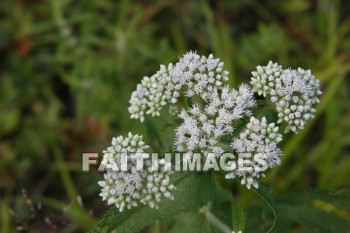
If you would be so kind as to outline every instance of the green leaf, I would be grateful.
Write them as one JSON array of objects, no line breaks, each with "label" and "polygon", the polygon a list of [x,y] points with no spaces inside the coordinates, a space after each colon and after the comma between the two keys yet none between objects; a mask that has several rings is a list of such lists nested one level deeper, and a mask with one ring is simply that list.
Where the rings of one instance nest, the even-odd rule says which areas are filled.
[{"label": "green leaf", "polygon": [[192,99],[190,97],[186,97],[185,99],[185,103],[188,108],[190,108],[193,104]]},{"label": "green leaf", "polygon": [[[206,205],[195,211],[189,212],[182,212],[172,218],[168,225],[168,232],[171,233],[179,233],[177,232],[186,233],[200,232],[203,233],[223,233],[222,229],[226,228],[227,231],[232,232],[228,227],[231,223],[231,212],[230,208],[226,208],[230,205],[231,198],[231,194],[227,190],[222,187],[216,182],[215,193],[215,197]],[[215,219],[215,225],[211,220]],[[210,220],[208,218],[208,214],[209,215]],[[217,220],[220,220],[219,224]],[[217,226],[219,225],[221,229]]]},{"label": "green leaf", "polygon": [[[278,221],[275,226],[274,232],[322,232],[326,233],[349,232],[350,226],[350,200],[349,202],[350,189],[333,191],[330,191],[318,189],[314,189],[275,198],[275,210],[278,209]],[[259,204],[247,208],[247,219],[248,219],[246,231],[249,232],[266,232],[267,227],[271,224],[271,212],[266,205]],[[266,190],[262,190],[264,193]]]},{"label": "green leaf", "polygon": [[332,191],[320,189],[312,189],[307,191],[308,195],[311,197],[319,199],[332,205],[337,206],[343,209],[346,209],[350,210],[350,189],[346,189],[342,190]]},{"label": "green leaf", "polygon": [[240,231],[244,232],[245,228],[245,215],[243,209],[239,204],[237,201],[232,198],[232,221],[233,229],[235,232],[239,232]]},{"label": "green leaf", "polygon": [[174,182],[177,187],[177,189],[174,194],[175,200],[164,200],[160,205],[159,210],[151,208],[147,206],[141,206],[121,213],[115,208],[111,208],[108,212],[102,219],[97,226],[92,232],[110,232],[114,230],[119,233],[131,233],[139,231],[157,219],[161,219],[165,221],[169,221],[176,215],[181,212],[196,211],[201,207],[208,203],[211,200],[215,199],[215,194],[216,186],[212,176],[210,173],[199,173],[197,174],[183,175]]},{"label": "green leaf", "polygon": [[173,221],[169,226],[169,228],[168,233],[192,233],[196,232],[207,233],[222,233],[221,231],[206,220],[205,215],[201,214],[197,211],[198,212],[189,212],[181,213],[176,216],[175,217]]},{"label": "green leaf", "polygon": [[164,144],[162,138],[162,137],[159,132],[160,132],[157,128],[155,123],[153,122],[156,120],[149,118],[151,117],[146,117],[145,120],[144,125],[146,126],[148,138],[152,139],[154,140],[149,142],[153,149],[162,149],[164,148]]},{"label": "green leaf", "polygon": [[146,117],[145,120],[144,124],[146,129],[147,137],[150,140],[146,142],[152,147],[153,151],[157,151],[158,153],[163,152],[167,152],[172,151],[173,147],[174,137],[175,135],[173,125],[164,117]]}]

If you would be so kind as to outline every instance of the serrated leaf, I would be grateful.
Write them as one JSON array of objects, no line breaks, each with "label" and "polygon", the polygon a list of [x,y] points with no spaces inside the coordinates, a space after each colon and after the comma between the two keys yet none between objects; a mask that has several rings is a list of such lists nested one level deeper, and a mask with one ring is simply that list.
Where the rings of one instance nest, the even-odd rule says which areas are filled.
[{"label": "serrated leaf", "polygon": [[215,183],[211,174],[209,173],[199,173],[197,174],[183,175],[174,182],[177,187],[177,189],[174,194],[175,200],[166,200],[161,203],[159,210],[151,208],[147,206],[143,206],[120,213],[117,208],[113,208],[102,218],[97,227],[91,232],[99,232],[103,231],[110,232],[114,230],[119,233],[133,233],[139,231],[157,219],[161,219],[165,221],[169,221],[178,213],[190,211],[196,211],[211,200],[215,198]]}]

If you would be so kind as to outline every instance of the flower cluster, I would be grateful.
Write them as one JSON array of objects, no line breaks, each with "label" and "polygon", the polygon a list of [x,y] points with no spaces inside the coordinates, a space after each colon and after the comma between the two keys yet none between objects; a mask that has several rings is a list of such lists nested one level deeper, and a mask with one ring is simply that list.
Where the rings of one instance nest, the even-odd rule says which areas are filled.
[{"label": "flower cluster", "polygon": [[[246,185],[249,190],[251,186],[258,188],[258,181],[255,179],[265,175],[262,173],[268,168],[272,168],[280,164],[280,159],[281,151],[276,144],[282,140],[282,135],[278,133],[279,128],[273,123],[268,124],[265,117],[260,121],[254,117],[250,117],[250,122],[246,125],[246,129],[240,134],[239,138],[235,138],[233,141],[232,146],[235,152],[239,155],[246,157],[249,163],[244,165],[244,169],[238,169],[231,172],[226,175],[227,180],[228,179],[239,177],[241,178],[241,183]],[[264,170],[255,162],[257,161],[256,156],[259,156],[259,160],[264,160],[267,166]]]},{"label": "flower cluster", "polygon": [[152,165],[147,170],[148,173],[147,178],[147,183],[145,187],[142,191],[140,202],[143,204],[148,205],[152,208],[159,208],[158,204],[163,198],[167,198],[173,200],[174,198],[171,192],[176,189],[174,185],[170,183],[170,179],[169,175],[171,174],[170,169],[171,164],[166,162],[163,158],[157,161],[154,161]]},{"label": "flower cluster", "polygon": [[260,121],[254,117],[253,116],[250,118],[250,122],[246,125],[246,129],[240,134],[240,138],[248,138],[253,139],[253,140],[257,138],[265,143],[269,143],[272,142],[277,143],[281,141],[282,141],[282,135],[278,133],[279,129],[279,127],[275,126],[275,123],[271,123],[269,124],[268,125],[267,120],[264,116]]},{"label": "flower cluster", "polygon": [[319,85],[319,81],[312,75],[310,70],[306,71],[300,68],[296,70],[288,69],[283,70],[281,66],[270,61],[267,66],[258,66],[256,71],[252,72],[253,77],[252,78],[251,83],[253,87],[253,91],[261,95],[270,97],[271,102],[273,102],[278,113],[278,123],[287,122],[286,132],[291,131],[297,133],[299,129],[303,129],[305,124],[308,119],[313,118],[314,105],[320,101],[318,97],[321,93]]},{"label": "flower cluster", "polygon": [[[125,208],[129,209],[138,206],[139,203],[148,205],[152,208],[158,208],[158,204],[163,198],[173,199],[172,192],[175,188],[170,182],[169,173],[170,175],[170,170],[165,167],[170,165],[163,160],[159,160],[157,164],[162,165],[159,171],[150,165],[144,170],[136,170],[136,164],[137,156],[141,155],[148,146],[142,141],[142,136],[129,133],[127,137],[120,136],[112,139],[112,146],[107,148],[104,152],[104,159],[102,164],[106,165],[107,169],[103,181],[97,182],[101,187],[101,191],[100,195],[103,201],[107,201],[108,205],[115,205],[121,213]],[[108,167],[108,161],[112,159],[119,167],[122,163],[122,156],[127,156],[127,167],[119,170],[113,170],[112,167]]]},{"label": "flower cluster", "polygon": [[142,180],[144,179],[143,175],[135,171],[125,172],[116,172],[110,171],[104,174],[104,181],[99,181],[98,184],[102,187],[100,195],[103,201],[107,201],[108,205],[114,205],[118,208],[120,212],[124,210],[124,208],[129,208],[138,206],[137,200],[140,198],[140,194],[139,190],[141,190],[142,186]]},{"label": "flower cluster", "polygon": [[182,57],[174,66],[171,62],[168,66],[161,65],[159,71],[150,77],[144,77],[140,84],[138,84],[137,88],[132,94],[130,101],[130,106],[128,109],[131,115],[131,118],[139,119],[143,123],[145,115],[159,116],[162,108],[169,103],[175,104],[180,96],[181,92],[182,93],[189,97],[196,95],[201,95],[217,89],[221,86],[224,81],[228,80],[228,72],[223,69],[223,63],[219,59],[215,59],[212,54],[207,57],[199,55],[193,52],[189,52]]},{"label": "flower cluster", "polygon": [[146,114],[153,116],[159,116],[161,108],[169,102],[170,96],[165,94],[166,89],[165,86],[165,79],[158,78],[158,73],[150,77],[144,77],[140,84],[137,85],[137,89],[133,92],[130,101],[130,107],[128,108],[130,115],[131,113],[131,118],[139,119],[142,123]]},{"label": "flower cluster", "polygon": [[[160,116],[164,107],[169,105],[168,112],[171,116],[180,118],[181,123],[175,126],[175,137],[174,146],[175,150],[186,153],[184,158],[190,158],[197,152],[201,152],[205,158],[219,157],[225,152],[234,152],[239,155],[249,154],[247,169],[235,169],[226,175],[226,179],[237,178],[249,188],[258,186],[257,178],[264,176],[264,171],[280,164],[281,150],[276,146],[282,139],[278,126],[282,123],[286,125],[285,132],[291,131],[296,132],[304,127],[308,119],[313,117],[314,107],[319,101],[320,89],[319,82],[310,70],[296,69],[283,69],[281,65],[270,61],[266,66],[258,66],[256,71],[252,72],[251,85],[243,84],[237,89],[232,88],[224,84],[228,79],[228,72],[224,70],[224,63],[212,55],[207,57],[201,56],[194,52],[187,52],[176,64],[161,65],[159,71],[149,77],[144,77],[131,96],[129,110],[131,118],[138,119],[143,122],[146,115],[155,116]],[[120,210],[134,206],[140,203],[155,207],[163,198],[172,198],[171,192],[174,188],[169,182],[169,173],[165,170],[154,172],[150,165],[144,172],[130,170],[116,174],[109,172],[105,175],[105,181],[101,182],[102,190],[101,196],[111,204],[115,204]],[[127,138],[120,137],[112,140],[112,146],[104,152],[109,158],[120,157],[121,152],[130,151],[140,152],[148,148],[142,141],[142,137],[132,135]],[[264,115],[264,111],[258,109],[253,93],[264,97],[266,108],[276,109],[277,114],[269,114],[269,124]],[[266,168],[262,169],[256,158],[266,164]],[[274,122],[271,118],[277,116]],[[179,122],[175,119],[172,123]]]},{"label": "flower cluster", "polygon": [[[221,86],[223,82],[228,80],[228,71],[223,70],[224,63],[218,59],[214,58],[212,54],[207,57],[203,56],[200,56],[194,52],[189,52],[182,57],[179,61],[169,73],[171,74],[167,80],[167,90],[171,93],[179,93],[181,87],[184,87],[185,96],[191,97],[195,95],[201,95],[216,89]],[[174,103],[175,101],[171,101]]]},{"label": "flower cluster", "polygon": [[[137,159],[136,155],[142,155],[142,153],[150,147],[143,142],[143,137],[140,135],[134,135],[129,132],[127,137],[120,136],[116,138],[114,136],[112,139],[112,145],[103,151],[103,159],[101,163],[107,167],[107,169],[113,169],[114,164],[121,168],[125,165],[129,167],[136,164]],[[121,159],[126,159],[127,157],[129,164],[123,164]]]},{"label": "flower cluster", "polygon": [[187,112],[184,108],[179,116],[184,122],[176,128],[176,133],[175,148],[179,151],[187,151],[187,155],[191,156],[196,151],[211,155],[216,157],[221,155],[224,151],[218,144],[220,137],[233,132],[233,122],[245,116],[251,115],[249,108],[255,106],[255,102],[253,98],[253,94],[249,86],[242,84],[238,91],[227,86],[226,86],[220,90],[214,90],[208,93],[204,96],[205,104],[203,109],[197,104],[193,105]]}]

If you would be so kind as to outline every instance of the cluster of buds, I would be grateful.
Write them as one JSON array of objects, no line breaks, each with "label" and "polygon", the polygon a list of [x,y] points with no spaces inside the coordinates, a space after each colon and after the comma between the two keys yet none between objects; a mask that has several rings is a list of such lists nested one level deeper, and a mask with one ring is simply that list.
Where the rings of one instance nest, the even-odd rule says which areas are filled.
[{"label": "cluster of buds", "polygon": [[191,97],[195,95],[201,95],[220,88],[224,82],[228,80],[228,72],[223,69],[223,62],[213,57],[213,55],[209,55],[209,57],[201,56],[193,52],[189,52],[182,57],[174,66],[171,62],[168,66],[161,65],[160,70],[150,77],[144,77],[140,84],[137,85],[137,89],[133,92],[130,101],[130,106],[128,109],[131,115],[131,118],[138,119],[142,122],[144,121],[145,115],[159,116],[161,111],[164,106],[170,103],[173,104],[177,102],[182,92],[184,92],[186,96]]},{"label": "cluster of buds", "polygon": [[[114,205],[121,213],[125,208],[130,209],[136,207],[140,204],[148,205],[152,208],[158,208],[159,204],[164,198],[173,199],[172,193],[175,189],[175,186],[171,184],[169,176],[171,172],[169,168],[170,165],[163,160],[155,161],[152,166],[146,162],[146,170],[138,170],[136,165],[138,156],[142,156],[143,151],[149,148],[143,141],[142,136],[129,133],[127,137],[120,136],[112,139],[112,146],[102,153],[104,153],[102,164],[106,165],[106,172],[104,175],[104,180],[97,183],[101,186],[101,191],[100,195],[104,201],[107,201],[108,205]],[[120,169],[116,170],[113,165],[109,167],[111,159],[113,160]],[[126,167],[122,168],[122,161],[125,157],[126,161]],[[154,164],[158,164],[157,169],[153,168]]]},{"label": "cluster of buds", "polygon": [[[241,177],[241,183],[246,185],[249,190],[251,186],[258,188],[257,178],[264,175],[264,171],[268,168],[272,168],[280,164],[280,160],[281,150],[277,146],[278,142],[282,141],[282,135],[278,133],[279,128],[275,126],[275,123],[268,124],[266,119],[264,116],[261,121],[252,116],[249,122],[246,126],[246,128],[239,136],[239,138],[235,138],[232,143],[232,147],[238,156],[245,157],[248,162],[245,166],[245,169],[238,169],[228,173],[225,177],[228,179],[232,179],[237,177]],[[266,165],[266,169],[262,169],[260,164],[255,163],[258,161],[257,156],[261,162],[262,159]]]},{"label": "cluster of buds", "polygon": [[285,132],[292,131],[297,133],[299,129],[303,129],[308,119],[313,118],[314,105],[319,102],[319,97],[322,93],[319,86],[319,82],[311,72],[310,69],[306,71],[300,68],[296,70],[288,69],[283,70],[281,66],[270,61],[267,66],[258,66],[256,71],[252,72],[252,78],[251,83],[254,92],[265,97],[269,97],[274,104],[278,115],[278,123],[286,122],[287,126]]}]

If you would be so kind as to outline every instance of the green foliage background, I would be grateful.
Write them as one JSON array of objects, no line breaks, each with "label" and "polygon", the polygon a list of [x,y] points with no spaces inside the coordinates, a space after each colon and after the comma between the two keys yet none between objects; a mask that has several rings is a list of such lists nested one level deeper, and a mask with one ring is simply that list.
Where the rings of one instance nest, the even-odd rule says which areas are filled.
[{"label": "green foliage background", "polygon": [[[350,83],[349,79],[350,63],[350,1],[312,0],[264,1],[253,0],[227,1],[171,1],[116,1],[30,0],[26,1],[4,0],[0,6],[1,15],[0,24],[0,196],[0,232],[15,232],[22,229],[31,232],[84,232],[93,228],[101,217],[108,209],[98,196],[99,190],[97,183],[103,176],[95,170],[85,173],[81,171],[81,156],[83,152],[101,152],[110,142],[111,136],[124,135],[130,131],[137,133],[146,131],[138,121],[130,120],[127,110],[130,94],[143,76],[155,73],[161,64],[172,62],[189,50],[195,50],[204,55],[211,53],[225,61],[225,67],[230,73],[230,85],[235,86],[242,82],[249,82],[251,72],[258,65],[265,65],[271,59],[286,67],[297,67],[310,68],[320,80],[324,94],[316,112],[316,119],[309,122],[306,128],[297,135],[290,134],[283,142],[283,161],[281,166],[269,172],[267,177],[262,180],[276,198],[282,222],[276,226],[276,232],[286,232],[285,228],[279,228],[284,224],[291,228],[290,232],[316,232],[316,228],[308,228],[304,223],[316,221],[309,216],[317,216],[318,227],[326,232],[346,232],[350,219],[350,194],[344,189],[349,188],[350,166]],[[269,225],[273,218],[254,191],[247,191],[238,184],[234,193],[247,213],[247,232],[257,232],[258,226]],[[190,212],[173,218],[185,222],[192,218],[200,225],[201,219]],[[162,223],[157,222],[143,232],[166,232]],[[336,191],[313,192],[315,187]],[[301,198],[298,192],[308,193],[307,198]],[[172,232],[177,232],[178,226],[173,226]]]}]

